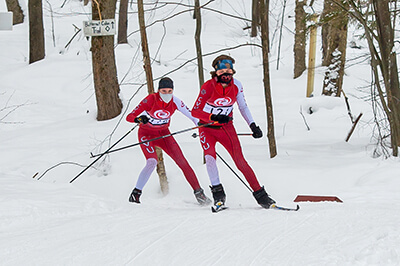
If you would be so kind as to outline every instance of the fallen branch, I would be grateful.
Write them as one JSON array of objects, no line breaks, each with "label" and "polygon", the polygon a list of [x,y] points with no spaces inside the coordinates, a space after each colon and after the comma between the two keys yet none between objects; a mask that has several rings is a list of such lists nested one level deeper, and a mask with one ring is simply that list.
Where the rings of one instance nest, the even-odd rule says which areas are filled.
[{"label": "fallen branch", "polygon": [[308,131],[310,131],[310,127],[308,125],[304,115],[303,115],[302,111],[302,107],[300,105],[300,113],[306,126]]},{"label": "fallen branch", "polygon": [[352,127],[345,141],[346,141],[347,143],[350,138],[354,130],[362,115],[362,114],[361,112],[354,122]]},{"label": "fallen branch", "polygon": [[[38,180],[40,180],[46,173],[55,168],[61,165],[68,164],[76,165],[81,167],[83,168],[87,166],[83,165],[73,162],[61,162],[51,167],[44,171],[44,173],[40,175],[37,179]],[[32,178],[35,178],[38,174],[37,172]],[[92,166],[92,168],[96,169],[96,170],[98,169]]]}]

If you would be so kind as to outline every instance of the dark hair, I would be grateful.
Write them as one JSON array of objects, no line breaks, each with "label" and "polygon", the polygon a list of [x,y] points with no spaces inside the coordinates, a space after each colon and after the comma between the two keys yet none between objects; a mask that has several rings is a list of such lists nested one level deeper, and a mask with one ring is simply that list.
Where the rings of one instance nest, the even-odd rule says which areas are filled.
[{"label": "dark hair", "polygon": [[[235,63],[235,59],[232,57],[228,55],[223,55],[225,54],[221,55],[215,58],[212,63],[212,66],[215,70],[215,68],[218,64],[218,62],[225,59],[233,61],[232,62],[233,65]],[[216,75],[216,70],[211,71],[210,73],[213,79]],[[233,74],[237,73],[236,72],[233,68],[232,71],[233,69]]]},{"label": "dark hair", "polygon": [[173,83],[172,79],[168,78],[169,77],[165,77],[161,79],[160,78],[158,89],[167,88],[172,88],[173,90],[174,86],[173,88]]}]

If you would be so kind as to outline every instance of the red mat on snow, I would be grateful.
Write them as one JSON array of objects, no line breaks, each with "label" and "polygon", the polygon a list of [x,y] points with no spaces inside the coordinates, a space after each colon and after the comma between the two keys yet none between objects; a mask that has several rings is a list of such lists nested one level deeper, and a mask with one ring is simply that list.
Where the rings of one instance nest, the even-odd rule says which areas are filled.
[{"label": "red mat on snow", "polygon": [[302,195],[298,195],[294,201],[295,202],[303,202],[307,201],[312,202],[332,201],[339,202],[343,202],[342,200],[335,196],[320,196]]}]

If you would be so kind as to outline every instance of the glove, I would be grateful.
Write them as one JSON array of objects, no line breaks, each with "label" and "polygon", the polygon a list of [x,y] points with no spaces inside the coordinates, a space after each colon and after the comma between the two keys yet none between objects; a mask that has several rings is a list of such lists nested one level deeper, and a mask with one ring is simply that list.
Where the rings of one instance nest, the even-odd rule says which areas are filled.
[{"label": "glove", "polygon": [[[149,119],[146,116],[142,115],[141,117],[137,117],[132,113],[131,113],[127,115],[126,120],[127,121],[131,123],[140,123],[140,122],[144,123],[144,124],[148,122]],[[142,118],[143,117],[145,118]]]},{"label": "glove", "polygon": [[250,124],[250,129],[252,130],[253,134],[252,133],[253,138],[260,138],[264,135],[263,134],[259,126],[257,126],[254,122]]},{"label": "glove", "polygon": [[147,116],[143,115],[142,116],[136,117],[134,120],[135,123],[141,123],[145,124],[149,122],[149,118]]},{"label": "glove", "polygon": [[232,118],[226,115],[217,115],[213,114],[210,116],[210,120],[215,121],[216,121],[221,124],[227,123],[232,120]]}]

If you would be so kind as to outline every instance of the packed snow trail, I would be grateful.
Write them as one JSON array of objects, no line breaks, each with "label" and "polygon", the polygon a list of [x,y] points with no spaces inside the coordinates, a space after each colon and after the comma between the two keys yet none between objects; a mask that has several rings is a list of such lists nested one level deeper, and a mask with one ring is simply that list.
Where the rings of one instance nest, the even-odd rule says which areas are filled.
[{"label": "packed snow trail", "polygon": [[245,202],[217,215],[212,214],[207,207],[184,202],[177,196],[168,196],[164,198],[148,199],[140,205],[110,200],[86,193],[66,184],[55,184],[20,178],[15,176],[7,178],[2,173],[0,192],[2,196],[2,203],[0,209],[0,249],[2,253],[2,265],[21,265],[29,261],[28,265],[183,265],[188,263],[196,265],[324,265],[332,263],[336,265],[378,264],[393,265],[399,260],[399,246],[400,236],[398,226],[400,212],[378,201],[367,205],[363,203],[302,203],[302,212],[283,212],[261,209],[252,202]]}]

